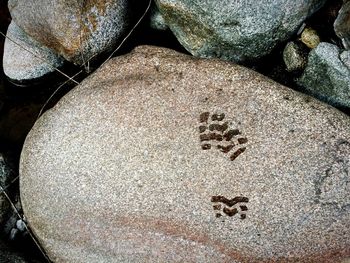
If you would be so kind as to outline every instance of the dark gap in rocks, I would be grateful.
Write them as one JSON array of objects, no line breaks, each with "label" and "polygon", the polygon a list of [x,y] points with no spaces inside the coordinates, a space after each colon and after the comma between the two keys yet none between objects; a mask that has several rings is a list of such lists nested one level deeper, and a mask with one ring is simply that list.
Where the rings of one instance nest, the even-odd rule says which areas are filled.
[{"label": "dark gap in rocks", "polygon": [[342,48],[341,40],[336,36],[333,25],[340,9],[343,3],[343,0],[328,0],[322,8],[321,8],[313,15],[304,22],[315,30],[316,30],[319,35],[322,42],[327,42],[335,44]]}]

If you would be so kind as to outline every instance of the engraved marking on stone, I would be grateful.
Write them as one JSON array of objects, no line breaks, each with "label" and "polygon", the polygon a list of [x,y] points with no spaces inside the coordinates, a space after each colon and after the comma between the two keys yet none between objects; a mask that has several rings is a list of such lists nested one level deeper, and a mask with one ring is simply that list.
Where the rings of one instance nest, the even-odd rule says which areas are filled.
[{"label": "engraved marking on stone", "polygon": [[199,129],[200,133],[202,133],[206,131],[207,127],[205,126],[200,126]]},{"label": "engraved marking on stone", "polygon": [[[225,113],[216,113],[211,115],[209,112],[204,112],[199,116],[200,122],[199,131],[200,135],[201,147],[204,150],[216,149],[225,154],[229,154],[230,161],[233,161],[246,150],[246,147],[240,147],[248,142],[247,138],[242,136],[241,132],[237,129],[229,129],[229,123],[224,121],[225,117]],[[238,147],[234,149],[237,145]],[[214,144],[214,147],[211,146]],[[229,152],[233,151],[233,153]]]},{"label": "engraved marking on stone", "polygon": [[221,204],[216,204],[218,205],[213,205],[214,210],[221,210]]},{"label": "engraved marking on stone", "polygon": [[226,141],[230,141],[234,136],[241,134],[239,130],[237,129],[233,129],[235,130],[230,130],[223,135],[226,140]]},{"label": "engraved marking on stone", "polygon": [[200,117],[200,122],[202,123],[203,122],[207,123],[209,118],[210,114],[209,112],[205,112],[201,114]]},{"label": "engraved marking on stone", "polygon": [[225,114],[223,113],[221,114],[213,114],[212,117],[212,121],[221,121],[225,118]]},{"label": "engraved marking on stone", "polygon": [[240,205],[241,210],[243,211],[247,211],[248,210],[247,206],[243,205]]},{"label": "engraved marking on stone", "polygon": [[[222,205],[216,203],[222,203],[224,206],[222,210],[223,213],[230,217],[232,217],[237,214],[239,214],[241,219],[245,219],[246,217],[246,212],[248,211],[248,207],[244,204],[241,203],[248,203],[249,199],[246,197],[241,196],[235,197],[231,199],[227,199],[226,197],[222,196],[212,196],[211,201],[211,202],[215,203],[212,208],[216,211],[221,211]],[[218,218],[222,216],[222,213],[216,213],[216,217]]]},{"label": "engraved marking on stone", "polygon": [[232,151],[232,148],[236,145],[232,144],[227,146],[218,145],[217,148],[221,150],[219,151],[222,151],[224,153],[228,153],[231,149]]},{"label": "engraved marking on stone", "polygon": [[247,138],[238,138],[238,143],[240,144],[244,144],[248,142]]},{"label": "engraved marking on stone", "polygon": [[230,156],[231,161],[233,161],[241,154],[246,150],[245,146],[244,148],[240,148],[236,151]]},{"label": "engraved marking on stone", "polygon": [[219,134],[215,133],[211,133],[207,134],[201,134],[200,136],[200,140],[203,141],[207,141],[212,140],[221,141],[223,140],[223,136]]},{"label": "engraved marking on stone", "polygon": [[211,144],[203,144],[202,147],[203,150],[210,150],[211,148]]},{"label": "engraved marking on stone", "polygon": [[228,129],[228,124],[227,122],[222,125],[218,124],[213,124],[209,125],[209,130],[212,131],[217,130],[215,131],[223,132]]}]

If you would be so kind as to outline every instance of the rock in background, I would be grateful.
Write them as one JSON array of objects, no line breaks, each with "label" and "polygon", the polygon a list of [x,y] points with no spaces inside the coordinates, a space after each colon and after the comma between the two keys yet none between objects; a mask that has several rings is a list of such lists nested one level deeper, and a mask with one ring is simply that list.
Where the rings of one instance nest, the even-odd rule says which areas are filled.
[{"label": "rock in background", "polygon": [[[349,52],[345,50],[341,40],[336,34],[338,28],[342,25],[344,30],[347,20],[340,21],[339,17],[344,17],[344,11],[340,8],[346,6],[346,1],[338,0],[334,1],[329,1],[313,16],[305,22],[303,30],[300,30],[299,38],[294,40],[286,45],[284,50],[283,57],[285,68],[289,73],[285,76],[291,76],[292,81],[297,85],[294,88],[312,95],[346,112],[349,112],[350,98],[349,94],[350,90]],[[288,86],[294,86],[290,82]]]},{"label": "rock in background", "polygon": [[288,72],[301,71],[306,67],[308,51],[307,50],[300,42],[294,42],[290,41],[292,42],[288,42],[283,52],[283,59],[286,66],[286,69]]},{"label": "rock in background", "polygon": [[201,60],[166,49],[144,46],[125,56],[113,59],[68,94],[36,123],[26,140],[21,158],[21,193],[24,211],[31,227],[52,260],[59,262],[142,262],[146,261],[177,262],[185,260],[192,262],[339,262],[350,254],[350,191],[349,187],[350,149],[350,119],[339,111],[314,99],[286,88],[250,70],[217,60]]},{"label": "rock in background", "polygon": [[61,67],[64,63],[64,59],[49,48],[44,46],[29,36],[12,21],[8,28],[7,34],[7,38],[5,42],[3,62],[4,74],[13,81],[21,83],[40,78],[55,71],[56,69]]},{"label": "rock in background", "polygon": [[30,0],[26,1],[14,0],[9,0],[9,8],[12,18],[16,23],[20,27],[31,37],[42,44],[54,50],[68,60],[77,64],[82,64],[94,56],[113,48],[116,42],[126,30],[129,18],[128,15],[128,0],[83,1],[53,0]]},{"label": "rock in background", "polygon": [[193,55],[203,57],[217,57],[222,59],[240,62],[254,60],[270,53],[277,44],[286,40],[296,33],[303,21],[325,3],[325,1],[313,0],[303,1],[299,0],[259,1],[218,1],[212,0],[208,1],[188,0],[155,0],[165,21],[176,36],[181,44]]},{"label": "rock in background", "polygon": [[302,76],[299,81],[299,84],[307,91],[319,98],[335,106],[346,108],[350,108],[350,51],[345,51],[332,44],[324,42],[318,45],[318,47],[311,51],[308,58],[308,64]]}]

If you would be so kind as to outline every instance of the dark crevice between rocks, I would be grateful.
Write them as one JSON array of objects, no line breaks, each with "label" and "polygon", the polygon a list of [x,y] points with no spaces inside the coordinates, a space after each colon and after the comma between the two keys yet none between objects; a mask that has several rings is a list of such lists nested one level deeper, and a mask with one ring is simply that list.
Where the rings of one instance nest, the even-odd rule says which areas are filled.
[{"label": "dark crevice between rocks", "polygon": [[[291,39],[276,46],[270,54],[258,60],[259,61],[245,63],[244,65],[274,80],[279,83],[295,90],[306,94],[315,97],[315,94],[307,91],[302,87],[299,86],[296,81],[304,73],[301,71],[288,72],[283,60],[283,49],[289,41],[295,41],[300,44],[300,36],[295,34]],[[343,49],[342,41],[336,36],[333,25],[339,10],[343,4],[343,0],[328,0],[323,7],[305,21],[305,25],[314,29],[318,34],[320,36],[321,42],[329,42]],[[350,114],[350,110],[349,108],[336,105],[332,105],[349,116]],[[326,97],[317,96],[326,103],[329,103]],[[304,48],[309,52],[312,50],[304,45]]]},{"label": "dark crevice between rocks", "polygon": [[328,0],[323,7],[308,19],[304,22],[308,25],[317,31],[320,37],[322,42],[328,42],[336,45],[342,48],[342,43],[340,39],[336,36],[333,25],[337,17],[339,11],[343,3],[343,0]]}]

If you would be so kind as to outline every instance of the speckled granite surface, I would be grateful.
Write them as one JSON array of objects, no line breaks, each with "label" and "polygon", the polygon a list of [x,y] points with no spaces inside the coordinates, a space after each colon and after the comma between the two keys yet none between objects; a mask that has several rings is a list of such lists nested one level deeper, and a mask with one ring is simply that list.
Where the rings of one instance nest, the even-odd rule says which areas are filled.
[{"label": "speckled granite surface", "polygon": [[23,207],[29,224],[52,260],[58,262],[339,262],[350,256],[350,200],[349,187],[350,121],[348,117],[335,109],[284,87],[248,69],[215,60],[199,60],[165,49],[144,46],[123,57],[115,58],[69,93],[39,120],[27,137],[21,157],[20,182]]}]

